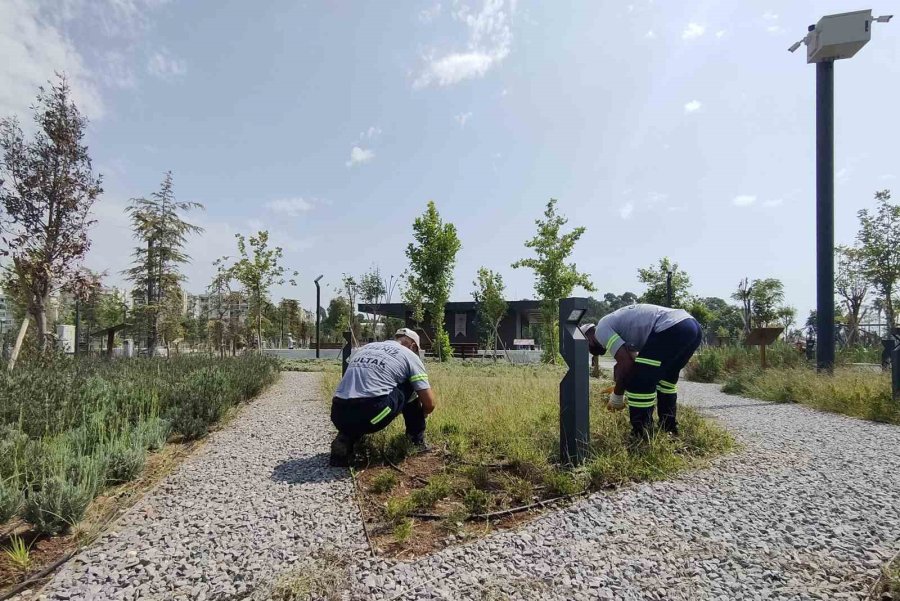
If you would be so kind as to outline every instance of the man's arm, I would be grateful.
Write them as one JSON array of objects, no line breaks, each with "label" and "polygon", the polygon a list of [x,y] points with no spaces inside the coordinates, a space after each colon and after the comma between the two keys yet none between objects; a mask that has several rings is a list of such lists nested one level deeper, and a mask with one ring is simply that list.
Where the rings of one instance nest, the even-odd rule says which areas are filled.
[{"label": "man's arm", "polygon": [[616,364],[614,370],[615,388],[614,392],[618,395],[624,394],[626,386],[631,378],[635,366],[635,362],[633,357],[624,344],[619,348],[615,354]]},{"label": "man's arm", "polygon": [[436,402],[435,400],[435,396],[431,388],[416,391],[417,396],[423,407],[425,415],[429,415],[434,411]]}]

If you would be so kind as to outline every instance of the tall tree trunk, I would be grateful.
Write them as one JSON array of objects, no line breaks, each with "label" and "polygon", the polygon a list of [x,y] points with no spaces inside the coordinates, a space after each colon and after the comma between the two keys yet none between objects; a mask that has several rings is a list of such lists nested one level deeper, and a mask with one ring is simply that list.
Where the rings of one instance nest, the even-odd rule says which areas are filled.
[{"label": "tall tree trunk", "polygon": [[257,313],[257,338],[258,352],[262,353],[261,334],[261,310],[262,312],[261,301],[260,288],[261,287],[257,286],[256,291]]},{"label": "tall tree trunk", "polygon": [[892,286],[886,286],[885,293],[885,313],[889,330],[888,335],[889,339],[893,334],[893,330],[895,326],[895,318],[892,297]]},{"label": "tall tree trunk", "polygon": [[33,317],[35,321],[37,332],[38,347],[42,353],[47,350],[48,337],[47,326],[48,321],[47,318],[46,305],[47,307],[46,297],[33,307]]}]

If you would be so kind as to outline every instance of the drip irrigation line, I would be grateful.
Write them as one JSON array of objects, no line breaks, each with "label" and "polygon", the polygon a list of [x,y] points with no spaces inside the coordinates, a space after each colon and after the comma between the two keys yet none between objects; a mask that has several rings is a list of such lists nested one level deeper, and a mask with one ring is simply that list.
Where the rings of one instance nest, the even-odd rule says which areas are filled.
[{"label": "drip irrigation line", "polygon": [[69,552],[46,567],[34,576],[20,583],[5,593],[0,596],[0,601],[5,601],[13,597],[22,591],[37,583],[70,559],[77,553],[81,551],[83,547],[78,548]]},{"label": "drip irrigation line", "polygon": [[367,528],[365,515],[363,511],[362,498],[357,479],[357,472],[351,468],[350,470],[351,478],[353,482],[358,509],[368,547],[372,557],[376,559],[376,554]]}]

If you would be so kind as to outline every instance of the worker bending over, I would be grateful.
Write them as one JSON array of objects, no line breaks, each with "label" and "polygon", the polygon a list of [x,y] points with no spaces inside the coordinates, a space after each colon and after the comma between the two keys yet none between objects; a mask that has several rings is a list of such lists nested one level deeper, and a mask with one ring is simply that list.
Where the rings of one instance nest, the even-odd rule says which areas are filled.
[{"label": "worker bending over", "polygon": [[331,411],[331,420],[339,432],[331,446],[331,464],[335,466],[348,466],[352,458],[354,445],[363,435],[376,432],[388,426],[399,414],[403,414],[407,435],[412,443],[421,449],[425,449],[426,416],[434,410],[435,401],[424,366],[419,356],[419,335],[411,329],[402,328],[395,333],[395,340],[371,343],[360,348],[350,359],[346,372],[334,394]]},{"label": "worker bending over", "polygon": [[609,401],[611,409],[622,409],[627,401],[633,436],[641,437],[647,435],[653,423],[653,410],[656,405],[661,429],[672,434],[678,434],[676,415],[677,384],[680,373],[701,343],[702,330],[698,322],[686,311],[647,304],[635,304],[618,310],[604,317],[595,325],[587,324],[580,327],[588,340],[590,353],[597,356],[607,353],[617,361],[614,371],[615,386]]}]

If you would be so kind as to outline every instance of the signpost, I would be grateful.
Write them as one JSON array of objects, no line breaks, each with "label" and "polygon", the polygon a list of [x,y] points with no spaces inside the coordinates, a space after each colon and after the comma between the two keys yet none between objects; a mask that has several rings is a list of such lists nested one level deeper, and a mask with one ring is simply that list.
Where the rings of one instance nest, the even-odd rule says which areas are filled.
[{"label": "signpost", "polygon": [[560,382],[560,455],[562,464],[579,465],[583,463],[588,453],[590,440],[589,421],[589,360],[588,343],[578,326],[588,307],[587,299],[578,297],[561,299],[559,307],[559,329],[561,354],[569,369]]},{"label": "signpost", "polygon": [[763,370],[767,367],[766,360],[766,346],[772,344],[785,329],[781,327],[768,327],[764,328],[755,328],[750,331],[744,343],[749,346],[758,345],[760,349],[761,366]]}]

